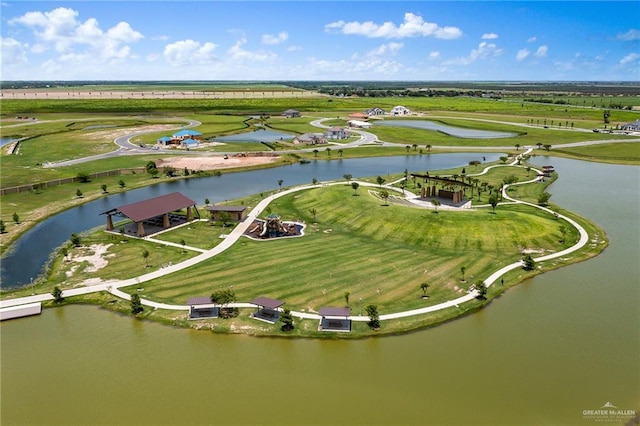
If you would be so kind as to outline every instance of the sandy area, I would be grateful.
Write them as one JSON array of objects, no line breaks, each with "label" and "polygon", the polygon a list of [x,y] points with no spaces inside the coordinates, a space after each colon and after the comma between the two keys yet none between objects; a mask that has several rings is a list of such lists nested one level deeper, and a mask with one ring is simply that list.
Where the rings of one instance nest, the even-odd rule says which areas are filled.
[{"label": "sandy area", "polygon": [[93,140],[101,140],[105,139],[110,140],[133,133],[144,132],[166,131],[171,131],[176,128],[176,124],[159,124],[155,125],[148,125],[131,128],[100,129],[89,133],[88,137]]},{"label": "sandy area", "polygon": [[159,168],[167,166],[179,169],[184,169],[185,167],[190,170],[211,170],[258,165],[271,163],[281,158],[277,156],[257,156],[237,157],[235,156],[225,159],[221,156],[185,156],[183,157],[174,157],[155,160],[156,164]]},{"label": "sandy area", "polygon": [[76,263],[77,265],[72,267],[67,273],[67,277],[71,277],[79,264],[86,261],[89,265],[85,268],[85,272],[96,272],[108,265],[108,261],[105,255],[109,248],[114,244],[94,244],[87,247],[85,250],[89,252],[88,254],[71,257],[70,261]]}]

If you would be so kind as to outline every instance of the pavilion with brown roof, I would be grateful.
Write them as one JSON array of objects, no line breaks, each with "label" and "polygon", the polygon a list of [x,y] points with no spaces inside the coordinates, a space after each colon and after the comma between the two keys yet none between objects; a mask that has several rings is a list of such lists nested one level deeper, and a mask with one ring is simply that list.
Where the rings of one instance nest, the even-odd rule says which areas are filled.
[{"label": "pavilion with brown roof", "polygon": [[279,313],[278,308],[286,303],[279,300],[273,299],[266,297],[258,297],[250,302],[258,307],[258,311],[251,316],[258,320],[273,323],[277,322],[279,318]]},{"label": "pavilion with brown roof", "polygon": [[351,309],[347,307],[344,308],[340,307],[323,307],[318,311],[321,318],[319,325],[319,330],[322,331],[345,332],[351,332],[351,321],[349,318],[351,314]]},{"label": "pavilion with brown roof", "polygon": [[[195,207],[196,203],[192,200],[178,192],[168,194],[118,207],[101,213],[107,215],[107,224],[106,229],[112,232],[114,228],[113,221],[113,216],[125,217],[131,220],[137,226],[136,233],[138,237],[142,237],[148,234],[145,225],[149,228],[156,228],[157,231],[170,228],[170,226],[184,223],[193,220],[194,211],[199,218],[199,213]],[[186,208],[186,216],[171,214],[174,212]]]},{"label": "pavilion with brown roof", "polygon": [[[421,198],[439,197],[452,200],[453,204],[457,204],[462,202],[464,198],[464,189],[469,188],[473,188],[473,186],[462,181],[459,181],[455,179],[444,178],[436,176],[430,176],[428,173],[425,175],[413,173],[410,175],[414,178],[423,178],[425,183],[421,191]],[[442,188],[437,190],[436,184],[448,187],[449,189]],[[432,182],[432,186],[428,185]],[[458,189],[460,187],[463,189]]]},{"label": "pavilion with brown roof", "polygon": [[217,318],[219,315],[219,306],[211,301],[211,298],[205,296],[203,297],[193,297],[188,299],[187,303],[189,306],[189,319]]}]

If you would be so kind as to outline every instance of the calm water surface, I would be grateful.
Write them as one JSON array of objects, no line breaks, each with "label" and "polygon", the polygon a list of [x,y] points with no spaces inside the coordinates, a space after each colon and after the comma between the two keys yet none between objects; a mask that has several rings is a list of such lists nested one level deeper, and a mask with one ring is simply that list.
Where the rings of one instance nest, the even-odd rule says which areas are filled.
[{"label": "calm water surface", "polygon": [[438,131],[455,137],[477,139],[500,138],[504,138],[516,136],[517,134],[513,133],[470,129],[444,125],[426,120],[397,120],[383,121],[379,120],[375,122],[374,126],[381,126],[404,127]]},{"label": "calm water surface", "polygon": [[253,131],[226,136],[213,138],[214,141],[223,142],[271,142],[281,140],[289,140],[293,138],[293,134],[286,133],[269,130],[255,130]]},{"label": "calm water surface", "polygon": [[296,424],[401,425],[405,424],[590,425],[597,423],[583,417],[583,410],[598,409],[608,401],[621,409],[640,410],[640,324],[639,307],[640,210],[640,168],[541,158],[538,164],[553,164],[562,176],[552,187],[553,201],[594,220],[604,227],[612,244],[597,258],[536,277],[509,291],[483,311],[438,327],[401,336],[357,341],[331,341],[254,338],[175,329],[86,306],[73,306],[46,310],[42,316],[1,323],[1,424],[126,424],[145,425],[206,424]]}]

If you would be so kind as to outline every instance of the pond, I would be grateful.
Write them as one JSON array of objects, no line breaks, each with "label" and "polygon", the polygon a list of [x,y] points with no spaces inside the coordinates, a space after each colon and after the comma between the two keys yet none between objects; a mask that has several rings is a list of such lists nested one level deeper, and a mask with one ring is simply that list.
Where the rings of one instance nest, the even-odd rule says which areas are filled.
[{"label": "pond", "polygon": [[374,122],[374,126],[404,127],[428,130],[437,131],[453,136],[461,138],[478,139],[505,138],[517,136],[516,132],[514,133],[469,129],[439,124],[426,120],[395,120],[385,121],[379,120]]},{"label": "pond", "polygon": [[13,142],[17,140],[16,139],[8,138],[0,138],[0,147],[1,147],[8,144]]},{"label": "pond", "polygon": [[596,258],[540,275],[515,287],[481,311],[437,327],[400,336],[352,341],[256,338],[177,329],[88,306],[70,306],[45,310],[41,316],[0,323],[1,338],[0,415],[3,424],[133,425],[217,424],[232,425],[262,424],[391,425],[565,425],[636,424],[624,419],[595,420],[584,415],[585,410],[596,410],[610,402],[621,410],[639,410],[640,376],[637,359],[640,348],[639,288],[640,216],[640,167],[599,164],[560,159],[538,158],[536,164],[553,164],[561,177],[549,189],[556,203],[596,221],[608,234],[611,245]]},{"label": "pond", "polygon": [[314,160],[307,164],[296,164],[268,169],[234,173],[225,173],[218,177],[197,178],[176,180],[107,196],[57,214],[38,224],[19,239],[10,253],[3,258],[0,267],[1,287],[8,288],[24,286],[40,274],[51,252],[67,240],[72,233],[79,233],[106,223],[105,217],[100,214],[115,207],[177,191],[182,193],[201,206],[207,197],[213,203],[244,197],[252,194],[276,190],[280,179],[288,186],[309,183],[315,178],[321,181],[341,179],[345,173],[360,177],[402,173],[406,168],[411,172],[420,172],[466,166],[473,160],[497,161],[501,153],[456,153],[452,154],[433,154],[354,159]]},{"label": "pond", "polygon": [[213,138],[210,140],[217,142],[273,142],[281,140],[291,140],[296,135],[270,130],[254,130],[254,131],[219,137]]}]

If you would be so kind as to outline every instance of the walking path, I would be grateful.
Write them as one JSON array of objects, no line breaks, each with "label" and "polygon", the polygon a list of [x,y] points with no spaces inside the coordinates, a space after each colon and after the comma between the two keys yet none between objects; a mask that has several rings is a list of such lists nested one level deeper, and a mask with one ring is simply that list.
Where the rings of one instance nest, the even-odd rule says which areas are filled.
[{"label": "walking path", "polygon": [[[283,196],[321,186],[344,184],[342,181],[324,182],[314,185],[304,185],[292,188],[270,195],[258,203],[251,211],[244,222],[239,223],[220,244],[209,250],[193,249],[202,253],[181,263],[173,265],[130,279],[110,282],[97,285],[63,291],[63,297],[69,297],[103,291],[107,291],[114,295],[123,299],[130,300],[131,296],[120,289],[124,287],[141,284],[163,276],[175,273],[211,258],[225,251],[237,241],[271,202]],[[577,229],[580,235],[579,241],[572,246],[562,251],[535,258],[535,263],[563,257],[580,249],[588,243],[589,237],[585,229],[575,221],[568,217],[554,212],[550,209],[509,197],[507,191],[510,185],[504,185],[502,192],[503,197],[511,203],[522,204],[543,210],[565,220]],[[419,315],[459,306],[470,301],[478,296],[478,292],[474,290],[465,295],[458,298],[434,305],[412,310],[381,315],[379,320],[387,320]],[[0,309],[31,303],[53,300],[53,296],[49,293],[20,298],[0,301]],[[523,263],[519,261],[505,266],[496,271],[483,281],[488,288],[509,271],[522,267]],[[161,309],[185,311],[189,310],[189,306],[168,304],[142,299],[142,304],[156,309]],[[293,316],[304,319],[322,319],[319,315],[310,313],[291,311]],[[530,147],[515,158],[513,162],[506,166],[518,166],[518,161],[534,150]],[[256,307],[249,303],[231,303],[229,307],[245,308]],[[349,318],[354,321],[370,321],[368,316],[357,315]],[[366,182],[356,181],[362,187],[379,187],[378,185]],[[483,175],[493,167],[505,167],[505,165],[496,165],[485,168],[482,172],[471,176]],[[405,199],[416,198],[415,194],[405,190]],[[536,182],[538,177],[529,181],[519,182],[512,185],[520,185]],[[388,184],[384,188],[398,192],[403,191]],[[146,238],[152,241],[164,244],[169,244],[163,241]],[[541,172],[532,168],[537,173]]]}]

